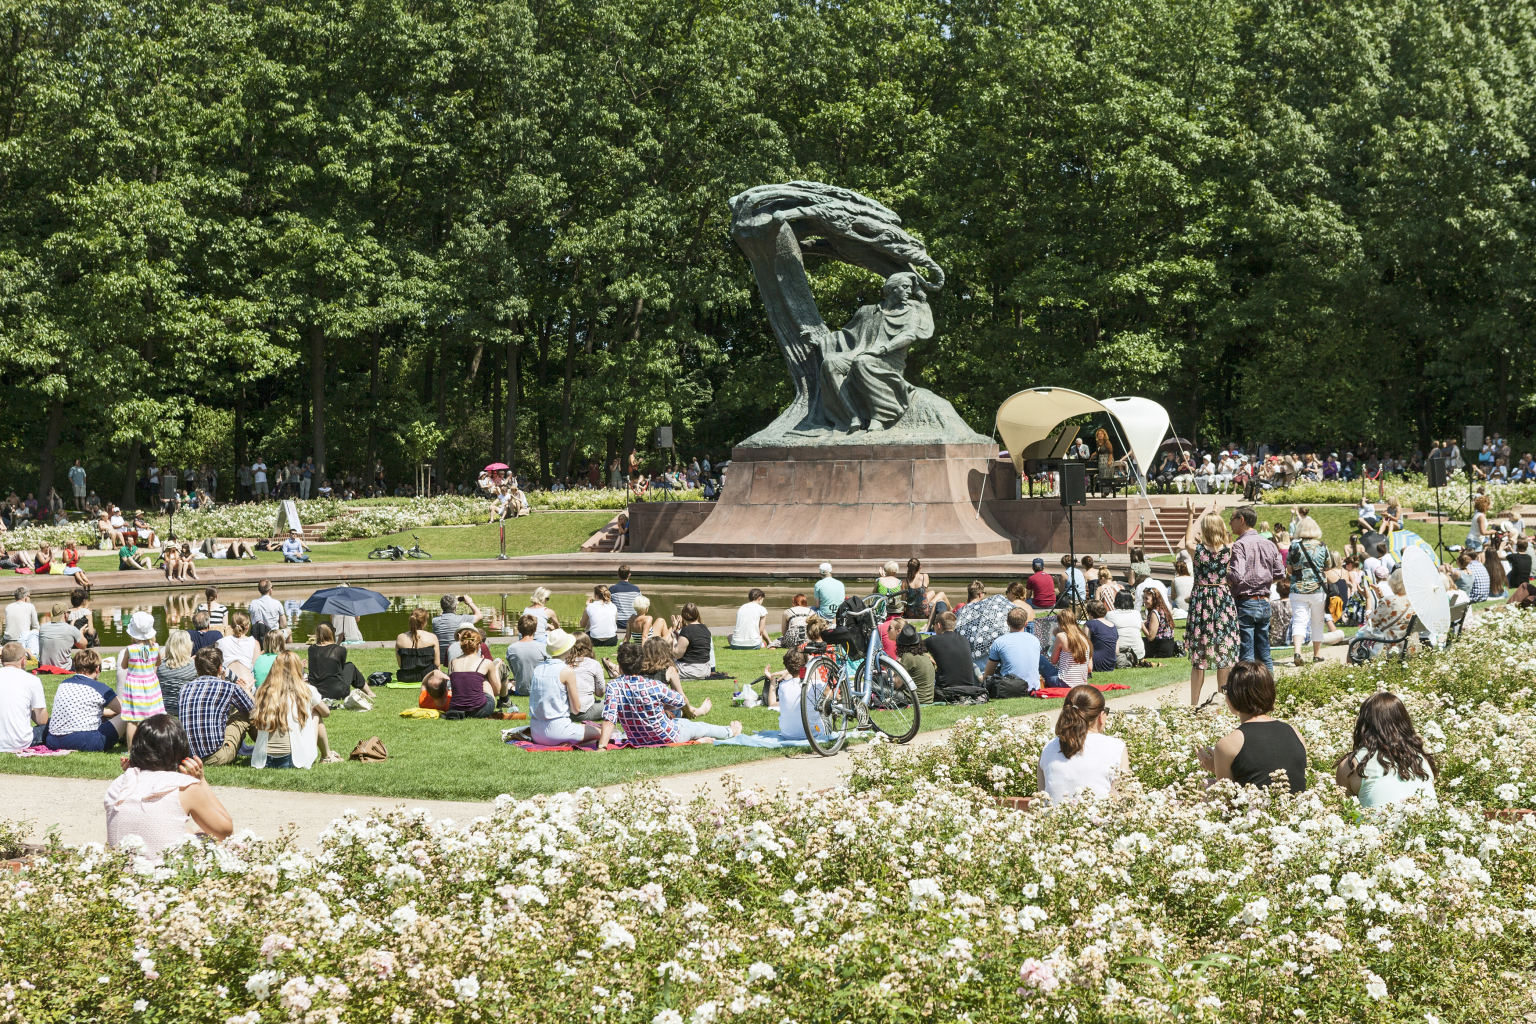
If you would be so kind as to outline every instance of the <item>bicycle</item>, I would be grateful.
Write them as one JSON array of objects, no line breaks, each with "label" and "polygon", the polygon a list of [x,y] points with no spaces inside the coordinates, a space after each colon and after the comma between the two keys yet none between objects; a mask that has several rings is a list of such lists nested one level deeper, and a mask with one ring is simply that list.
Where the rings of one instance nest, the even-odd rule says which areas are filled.
[{"label": "bicycle", "polygon": [[374,559],[401,560],[405,558],[420,559],[433,559],[432,555],[420,547],[419,538],[413,534],[411,539],[415,542],[411,548],[407,549],[395,544],[384,545],[369,552],[367,558]]},{"label": "bicycle", "polygon": [[845,746],[851,721],[861,729],[874,728],[899,744],[909,742],[919,730],[921,709],[912,680],[899,662],[884,653],[877,624],[884,618],[885,602],[881,597],[863,611],[846,615],[847,624],[866,623],[871,629],[867,649],[858,659],[850,648],[855,637],[845,625],[823,635],[829,642],[824,653],[816,653],[807,664],[801,698],[802,723],[811,748],[823,756],[833,756]]}]

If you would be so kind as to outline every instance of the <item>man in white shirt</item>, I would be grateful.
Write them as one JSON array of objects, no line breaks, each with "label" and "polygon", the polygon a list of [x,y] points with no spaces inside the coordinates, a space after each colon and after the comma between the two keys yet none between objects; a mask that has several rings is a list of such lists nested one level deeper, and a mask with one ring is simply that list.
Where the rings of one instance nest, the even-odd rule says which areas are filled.
[{"label": "man in white shirt", "polygon": [[268,494],[268,486],[267,467],[264,461],[258,459],[252,466],[254,494],[260,499],[264,499]]},{"label": "man in white shirt", "polygon": [[8,642],[0,650],[0,751],[13,752],[40,744],[46,731],[48,713],[42,685],[36,676],[23,670],[28,653],[20,643]]},{"label": "man in white shirt", "polygon": [[730,639],[729,646],[733,649],[761,649],[769,647],[770,643],[765,627],[767,612],[763,602],[766,594],[761,589],[753,588],[748,592],[748,600],[738,610],[735,629]]},{"label": "man in white shirt", "polygon": [[282,603],[271,596],[272,583],[268,578],[258,582],[259,597],[250,603],[249,612],[253,626],[262,625],[266,632],[280,632],[285,638],[289,635],[287,628],[287,617]]},{"label": "man in white shirt", "polygon": [[6,608],[4,633],[2,638],[4,642],[20,641],[27,635],[39,629],[40,623],[35,606],[31,603],[29,589],[25,587],[17,587],[14,593],[15,602]]}]

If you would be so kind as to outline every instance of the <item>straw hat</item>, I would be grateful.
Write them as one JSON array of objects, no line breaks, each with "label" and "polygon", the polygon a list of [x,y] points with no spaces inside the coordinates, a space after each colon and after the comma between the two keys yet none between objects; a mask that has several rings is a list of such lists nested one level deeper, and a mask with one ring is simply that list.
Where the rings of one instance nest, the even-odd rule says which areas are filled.
[{"label": "straw hat", "polygon": [[545,644],[546,652],[549,657],[558,657],[569,651],[575,642],[575,636],[559,628],[547,632]]},{"label": "straw hat", "polygon": [[126,630],[129,636],[134,639],[151,641],[155,640],[155,624],[153,614],[140,610],[132,615]]}]

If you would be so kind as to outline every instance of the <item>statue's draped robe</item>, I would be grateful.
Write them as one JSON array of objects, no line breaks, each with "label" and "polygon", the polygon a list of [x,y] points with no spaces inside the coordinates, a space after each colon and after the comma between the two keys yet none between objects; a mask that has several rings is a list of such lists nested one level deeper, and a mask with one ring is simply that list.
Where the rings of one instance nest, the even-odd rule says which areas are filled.
[{"label": "statue's draped robe", "polygon": [[916,341],[931,338],[934,332],[932,313],[926,301],[914,297],[894,311],[877,304],[862,306],[844,329],[829,335],[822,348],[820,403],[840,430],[885,430],[900,420],[908,408],[913,390],[903,377],[908,347]]}]

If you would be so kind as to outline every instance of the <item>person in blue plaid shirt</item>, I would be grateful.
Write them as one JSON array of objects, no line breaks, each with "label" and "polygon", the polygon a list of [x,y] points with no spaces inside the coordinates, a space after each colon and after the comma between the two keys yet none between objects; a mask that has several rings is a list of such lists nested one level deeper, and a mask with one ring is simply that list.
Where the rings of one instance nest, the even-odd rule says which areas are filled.
[{"label": "person in blue plaid shirt", "polygon": [[603,718],[597,745],[599,751],[606,749],[615,724],[622,726],[625,739],[632,744],[644,746],[684,742],[701,739],[716,740],[738,735],[741,731],[741,722],[733,721],[727,726],[718,726],[699,721],[673,717],[673,713],[696,713],[681,692],[651,678],[639,674],[643,660],[642,648],[639,644],[627,643],[618,647],[617,660],[621,675],[607,684],[604,697]]},{"label": "person in blue plaid shirt", "polygon": [[179,697],[179,717],[189,739],[193,754],[201,759],[205,765],[225,765],[233,762],[249,725],[249,717],[254,705],[252,696],[241,686],[222,676],[223,654],[217,646],[197,650],[194,660],[198,676],[184,686]]}]

